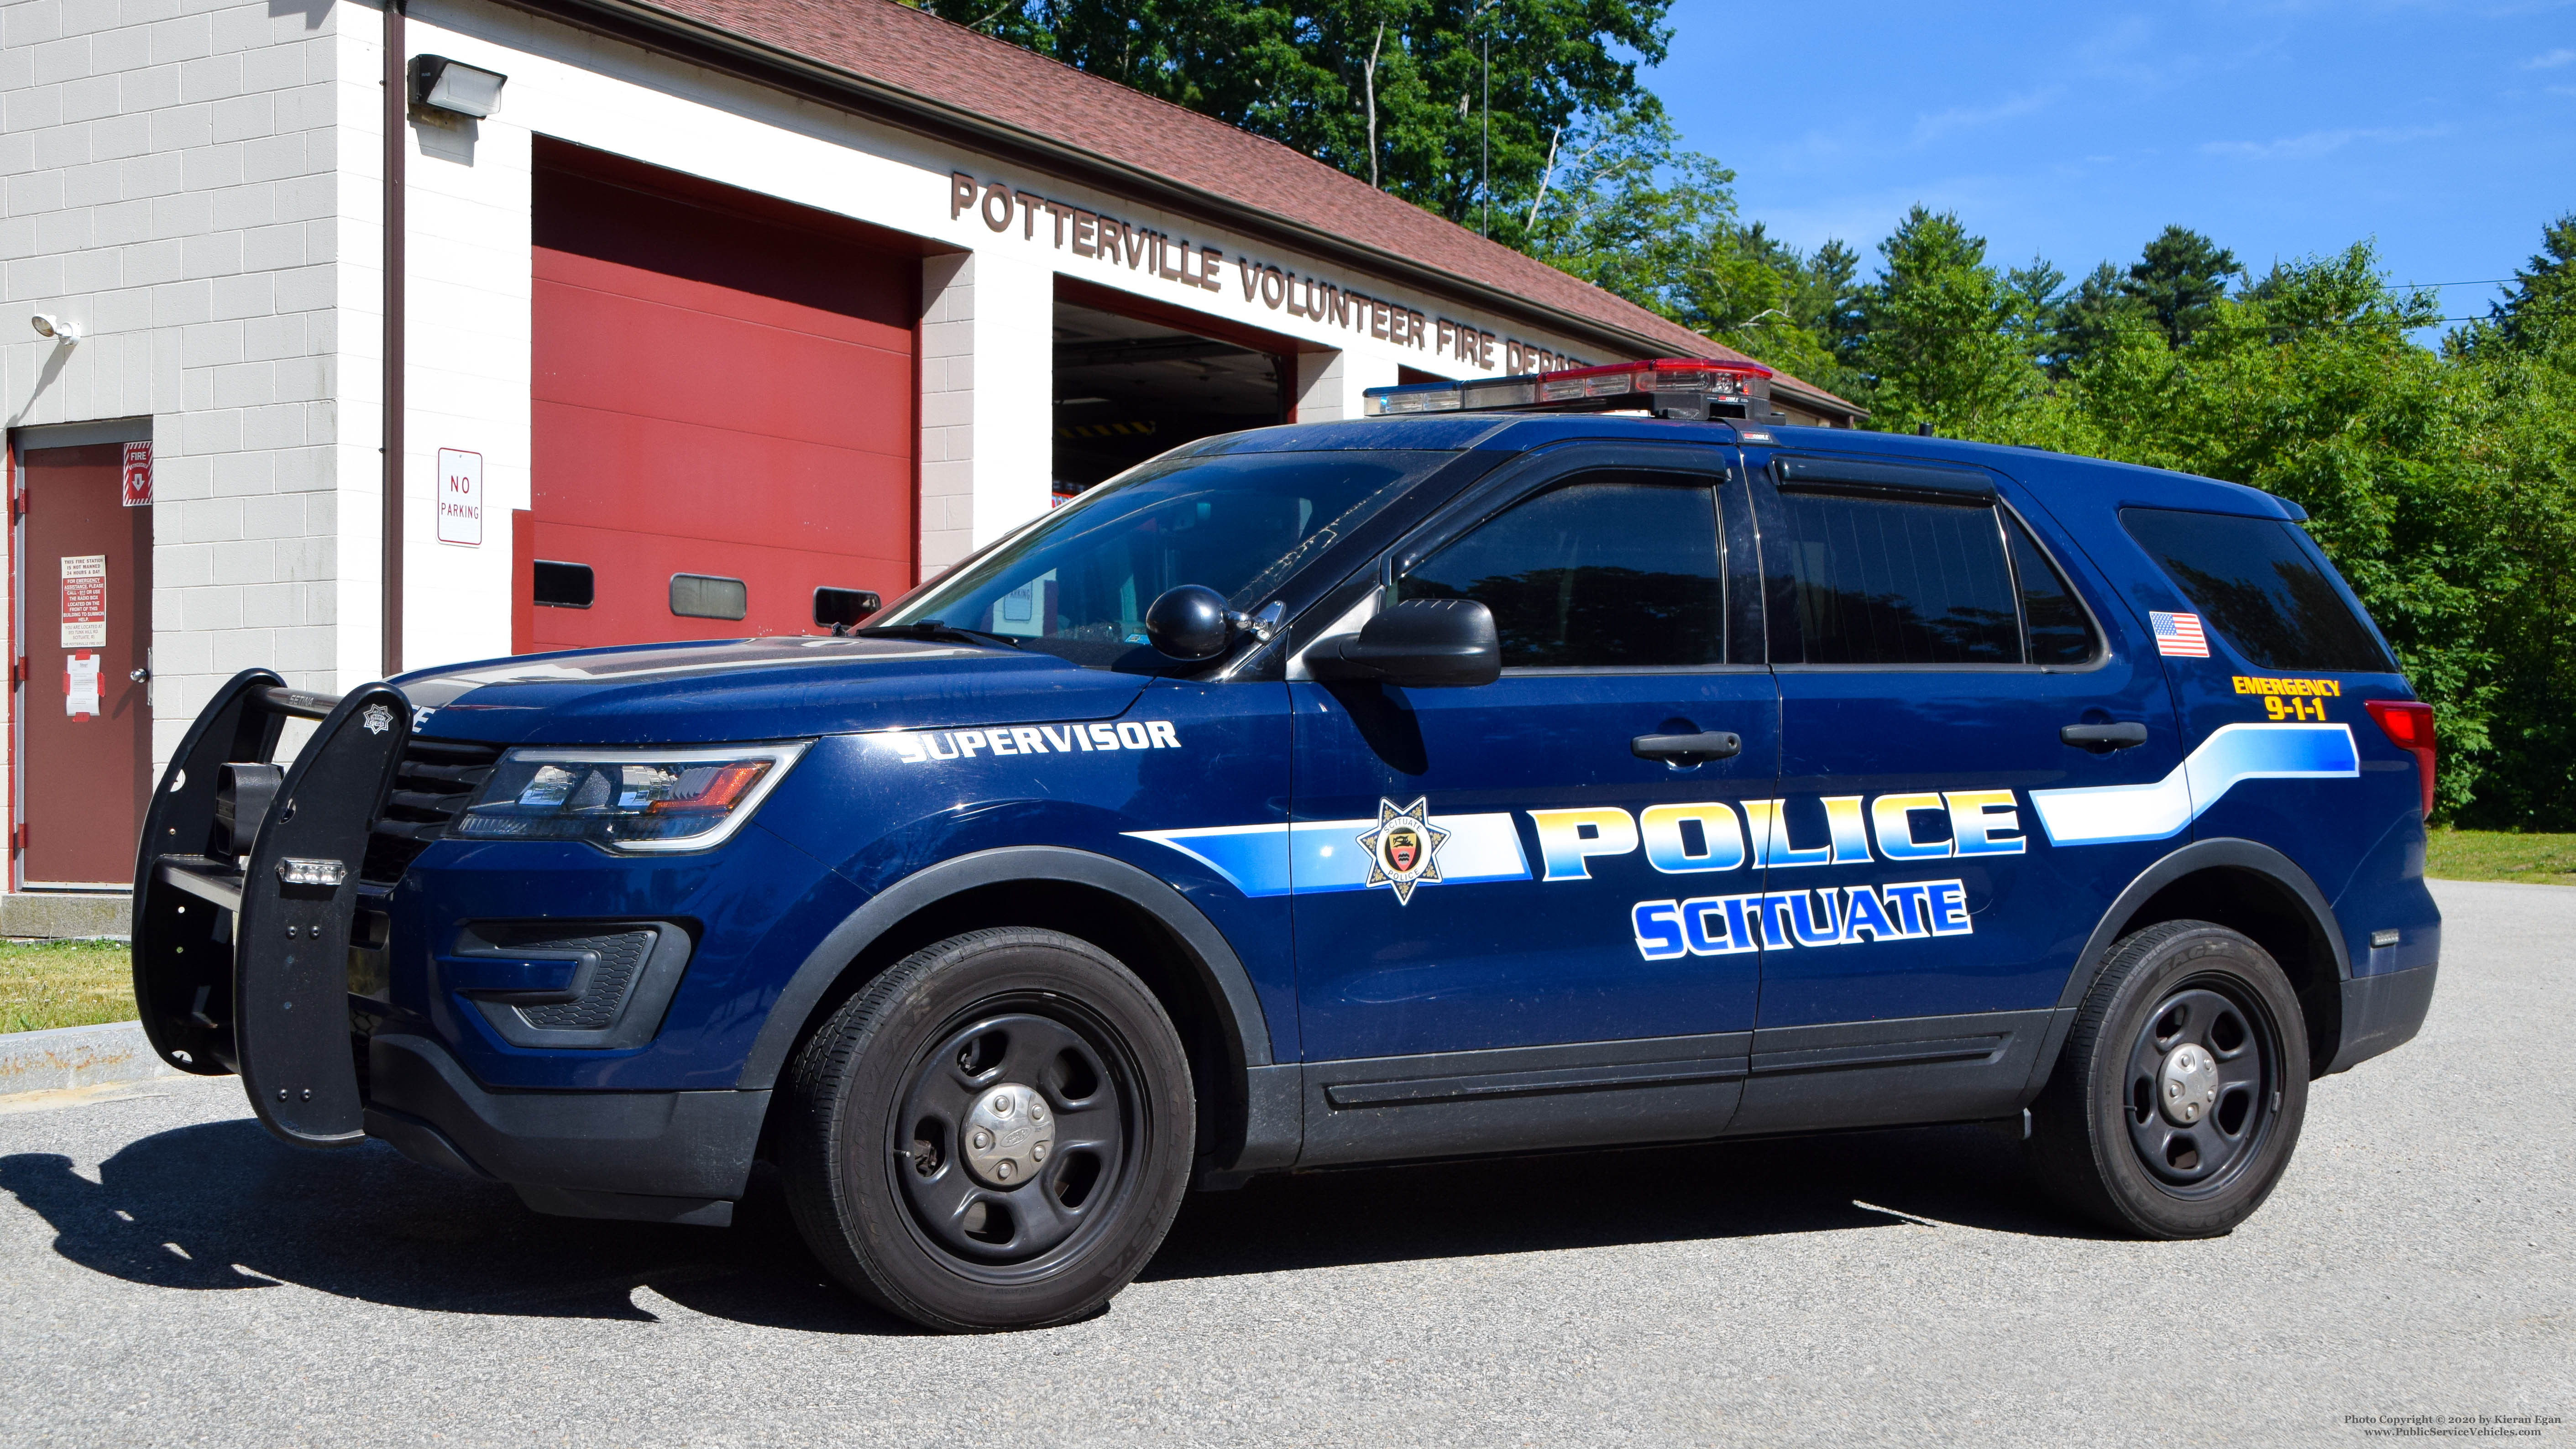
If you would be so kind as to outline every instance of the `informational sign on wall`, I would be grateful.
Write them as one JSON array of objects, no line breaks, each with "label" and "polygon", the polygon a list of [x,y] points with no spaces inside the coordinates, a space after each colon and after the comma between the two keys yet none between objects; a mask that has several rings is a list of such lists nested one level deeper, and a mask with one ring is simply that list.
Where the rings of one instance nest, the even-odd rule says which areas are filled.
[{"label": "informational sign on wall", "polygon": [[437,452],[437,537],[441,542],[478,547],[483,539],[483,457],[478,453],[440,448]]},{"label": "informational sign on wall", "polygon": [[152,502],[152,444],[148,442],[129,442],[123,445],[122,480],[122,504],[126,507],[150,506]]},{"label": "informational sign on wall", "polygon": [[101,711],[101,658],[93,654],[74,654],[66,660],[66,715],[74,719],[95,718]]},{"label": "informational sign on wall", "polygon": [[68,649],[101,648],[106,645],[106,559],[104,555],[61,556],[60,647]]}]

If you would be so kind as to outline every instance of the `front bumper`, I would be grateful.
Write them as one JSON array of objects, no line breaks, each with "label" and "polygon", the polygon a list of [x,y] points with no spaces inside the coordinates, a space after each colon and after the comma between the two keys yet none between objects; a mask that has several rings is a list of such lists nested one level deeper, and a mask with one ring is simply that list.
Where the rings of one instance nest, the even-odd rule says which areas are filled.
[{"label": "front bumper", "polygon": [[500,1179],[512,1185],[531,1208],[560,1215],[721,1226],[730,1222],[733,1202],[742,1196],[771,1094],[768,1090],[515,1092],[485,1090],[437,1042],[414,1035],[378,1034],[368,1042],[370,1099],[364,1113],[365,1134],[383,1139],[414,1160],[457,1175]]}]

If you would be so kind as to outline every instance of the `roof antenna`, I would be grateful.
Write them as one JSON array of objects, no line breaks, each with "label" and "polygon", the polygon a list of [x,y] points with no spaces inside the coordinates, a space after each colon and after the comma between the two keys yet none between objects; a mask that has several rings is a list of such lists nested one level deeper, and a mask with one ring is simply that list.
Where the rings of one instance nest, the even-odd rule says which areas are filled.
[{"label": "roof antenna", "polygon": [[1928,437],[1934,436],[1933,426],[1929,421],[1919,422],[1916,431],[1917,436]]}]

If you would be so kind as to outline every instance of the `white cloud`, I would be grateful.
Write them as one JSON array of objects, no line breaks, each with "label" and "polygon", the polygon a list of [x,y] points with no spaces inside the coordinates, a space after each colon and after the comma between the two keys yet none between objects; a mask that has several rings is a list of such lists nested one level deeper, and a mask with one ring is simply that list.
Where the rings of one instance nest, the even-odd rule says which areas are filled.
[{"label": "white cloud", "polygon": [[2259,161],[2278,160],[2307,160],[2322,157],[2357,142],[2391,145],[2447,133],[2448,126],[2406,128],[2352,128],[2316,131],[2266,142],[2242,141],[2215,141],[2204,143],[2198,148],[2203,154]]},{"label": "white cloud", "polygon": [[2533,58],[2525,62],[2521,68],[2528,70],[2554,69],[2576,61],[2576,49],[2559,48]]},{"label": "white cloud", "polygon": [[1933,114],[1917,116],[1910,139],[1911,146],[1924,146],[1954,132],[1971,129],[2035,112],[2049,105],[2063,94],[2064,87],[2051,86],[2006,99],[1993,105],[1980,107],[1959,107]]}]

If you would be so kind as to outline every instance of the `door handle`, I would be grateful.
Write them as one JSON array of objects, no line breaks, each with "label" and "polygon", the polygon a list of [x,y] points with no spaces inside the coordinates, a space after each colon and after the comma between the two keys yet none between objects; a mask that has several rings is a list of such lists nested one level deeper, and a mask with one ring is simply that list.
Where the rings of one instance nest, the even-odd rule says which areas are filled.
[{"label": "door handle", "polygon": [[146,667],[139,667],[128,672],[130,681],[137,683],[145,683],[150,677],[150,669]]},{"label": "door handle", "polygon": [[2072,724],[2061,727],[2060,736],[2063,743],[2099,752],[2137,746],[2145,743],[2148,737],[2147,727],[2138,721],[2098,724]]},{"label": "door handle", "polygon": [[1632,753],[1642,759],[1691,764],[1732,757],[1741,752],[1742,742],[1740,736],[1732,732],[1717,731],[1686,734],[1650,734],[1633,737],[1631,744]]}]

